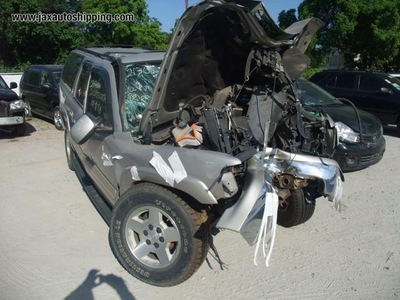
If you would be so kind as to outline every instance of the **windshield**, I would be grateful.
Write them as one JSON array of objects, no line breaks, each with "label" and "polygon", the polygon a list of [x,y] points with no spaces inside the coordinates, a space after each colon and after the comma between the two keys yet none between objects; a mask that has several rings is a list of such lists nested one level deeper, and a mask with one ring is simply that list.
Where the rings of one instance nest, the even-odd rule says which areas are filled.
[{"label": "windshield", "polygon": [[157,77],[160,70],[161,61],[157,61],[155,62],[145,62],[125,64],[125,89],[124,104],[125,116],[124,125],[126,130],[133,132],[138,130],[142,116],[151,98]]},{"label": "windshield", "polygon": [[343,105],[340,101],[332,95],[315,84],[307,80],[299,78],[294,85],[301,102],[304,105],[319,106],[338,105]]}]

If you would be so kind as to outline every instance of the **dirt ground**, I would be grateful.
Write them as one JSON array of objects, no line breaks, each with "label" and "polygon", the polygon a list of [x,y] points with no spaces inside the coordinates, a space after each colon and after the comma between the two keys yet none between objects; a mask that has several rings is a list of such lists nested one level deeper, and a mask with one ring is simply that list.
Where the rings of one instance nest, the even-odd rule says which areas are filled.
[{"label": "dirt ground", "polygon": [[387,150],[382,162],[361,171],[345,174],[343,212],[334,211],[333,204],[322,198],[318,199],[315,213],[311,220],[304,224],[290,229],[278,227],[275,245],[269,268],[261,264],[257,267],[253,265],[254,248],[250,248],[239,234],[225,230],[215,237],[215,244],[223,261],[227,264],[228,269],[222,271],[212,256],[208,255],[210,266],[205,262],[191,279],[176,287],[160,288],[147,285],[133,278],[120,267],[108,246],[108,228],[83,191],[75,174],[68,169],[64,153],[63,132],[56,130],[52,124],[39,119],[31,119],[25,137],[17,138],[0,131],[0,299],[208,299],[400,299],[400,141],[392,128],[386,129]]}]

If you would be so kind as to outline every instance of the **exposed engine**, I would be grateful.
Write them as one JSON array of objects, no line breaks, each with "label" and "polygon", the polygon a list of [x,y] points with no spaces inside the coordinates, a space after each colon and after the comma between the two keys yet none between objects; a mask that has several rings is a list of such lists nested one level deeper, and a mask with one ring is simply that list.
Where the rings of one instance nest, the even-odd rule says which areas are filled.
[{"label": "exposed engine", "polygon": [[[198,96],[188,101],[184,106],[180,107],[178,115],[174,122],[175,127],[172,131],[176,144],[182,147],[200,147],[230,154],[234,156],[252,156],[257,149],[261,149],[266,146],[279,148],[294,153],[302,152],[325,157],[332,156],[335,142],[334,122],[322,111],[311,111],[301,105],[294,92],[290,80],[286,75],[281,64],[279,52],[262,50],[251,52],[249,61],[252,68],[245,77],[247,77],[243,85],[236,84],[218,91],[212,96]],[[254,81],[259,81],[258,84],[254,85]],[[264,142],[264,136],[269,138]],[[247,84],[250,80],[253,84]],[[267,128],[268,134],[264,134]],[[256,78],[251,80],[252,75]]]}]

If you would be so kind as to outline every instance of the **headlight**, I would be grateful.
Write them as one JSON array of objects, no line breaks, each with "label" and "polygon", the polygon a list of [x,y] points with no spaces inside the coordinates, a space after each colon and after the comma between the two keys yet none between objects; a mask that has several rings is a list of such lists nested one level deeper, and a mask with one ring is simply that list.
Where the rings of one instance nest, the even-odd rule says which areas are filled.
[{"label": "headlight", "polygon": [[346,125],[341,122],[336,122],[335,125],[338,135],[340,141],[350,143],[356,143],[360,142],[360,138],[359,134],[355,133],[350,127]]},{"label": "headlight", "polygon": [[16,110],[25,108],[26,105],[24,101],[22,100],[18,100],[16,101],[10,102],[9,106],[10,108],[10,110]]}]

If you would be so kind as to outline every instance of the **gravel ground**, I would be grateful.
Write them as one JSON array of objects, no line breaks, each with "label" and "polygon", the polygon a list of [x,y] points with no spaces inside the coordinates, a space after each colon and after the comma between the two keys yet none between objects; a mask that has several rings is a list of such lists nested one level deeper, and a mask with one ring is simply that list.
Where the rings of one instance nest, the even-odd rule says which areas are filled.
[{"label": "gravel ground", "polygon": [[393,128],[386,129],[387,150],[382,162],[361,171],[345,174],[343,212],[334,211],[333,204],[322,198],[318,199],[315,213],[312,219],[305,224],[289,229],[278,227],[275,246],[269,267],[253,265],[254,248],[249,247],[239,234],[225,230],[215,237],[215,244],[223,261],[227,264],[228,269],[221,270],[215,260],[209,255],[210,267],[206,262],[189,280],[178,286],[167,288],[160,288],[147,285],[133,278],[120,267],[108,245],[108,228],[83,191],[75,174],[68,169],[64,153],[63,132],[56,130],[52,124],[36,118],[30,120],[26,136],[17,138],[0,131],[0,299],[208,299],[400,299],[400,162],[399,158],[400,142]]}]

